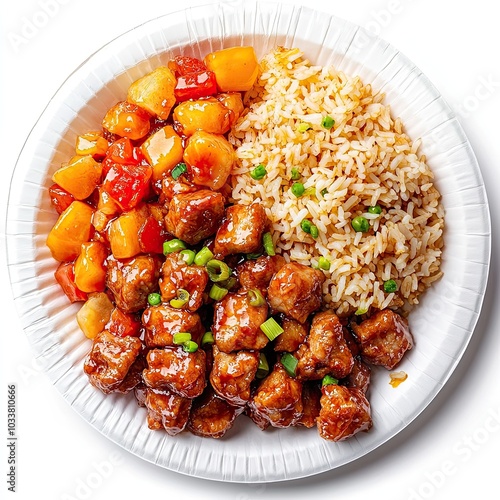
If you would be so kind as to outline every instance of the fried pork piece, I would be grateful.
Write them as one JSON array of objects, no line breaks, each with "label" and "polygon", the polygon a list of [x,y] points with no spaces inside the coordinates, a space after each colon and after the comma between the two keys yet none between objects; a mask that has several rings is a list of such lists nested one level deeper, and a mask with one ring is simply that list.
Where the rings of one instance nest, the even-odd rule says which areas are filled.
[{"label": "fried pork piece", "polygon": [[267,419],[272,426],[283,428],[296,425],[302,416],[303,412],[302,391],[302,384],[298,379],[290,377],[286,372],[281,363],[277,362],[274,367],[272,372],[265,378],[257,389],[249,404],[253,413],[257,413],[261,417]]},{"label": "fried pork piece", "polygon": [[295,352],[305,340],[308,333],[308,326],[286,316],[282,317],[281,325],[284,331],[275,339],[274,350],[278,352]]},{"label": "fried pork piece", "polygon": [[206,364],[204,351],[200,349],[193,353],[185,352],[182,347],[167,347],[163,349],[153,349],[148,352],[147,356],[148,368],[143,371],[143,379],[148,387],[153,389],[168,390],[186,398],[194,398],[200,395],[203,391],[206,385],[205,374]]},{"label": "fried pork piece", "polygon": [[146,391],[145,405],[148,411],[147,418],[148,427],[153,430],[157,430],[163,428],[169,435],[173,436],[183,431],[187,424],[192,403],[192,399],[184,398],[169,391],[152,389],[148,388]]},{"label": "fried pork piece", "polygon": [[352,436],[358,432],[369,430],[372,425],[370,405],[363,392],[358,389],[331,384],[322,387],[322,395],[320,400],[321,408],[317,421],[317,425],[320,436],[326,440],[335,441],[340,441]]},{"label": "fried pork piece", "polygon": [[220,351],[228,353],[245,349],[251,350],[253,349],[258,350],[263,348],[269,341],[265,334],[261,331],[260,326],[267,318],[268,306],[265,304],[258,306],[252,306],[246,290],[241,290],[236,293],[229,293],[221,300],[216,303],[214,309],[214,319],[212,329],[216,345]]},{"label": "fried pork piece", "polygon": [[331,311],[325,311],[316,314],[313,318],[308,336],[305,343],[300,346],[296,354],[298,360],[297,369],[297,374],[300,378],[308,380],[315,380],[323,378],[325,375],[330,374],[339,379],[348,376],[354,366],[354,360],[351,352],[347,346],[343,334],[343,328],[337,315]]},{"label": "fried pork piece", "polygon": [[166,228],[171,234],[191,245],[195,245],[201,241],[215,234],[221,223],[225,212],[225,200],[221,193],[205,189],[201,189],[194,192],[177,194],[172,197],[170,201],[168,213],[165,219]]},{"label": "fried pork piece", "polygon": [[274,312],[281,312],[290,317],[302,323],[304,323],[310,314],[320,308],[322,301],[322,286],[325,280],[325,275],[320,271],[296,262],[291,262],[282,267],[274,276],[270,282],[268,290],[268,300],[271,307]]},{"label": "fried pork piece", "polygon": [[266,291],[270,281],[276,272],[278,272],[286,263],[285,259],[280,255],[275,255],[273,256],[262,256],[254,260],[248,260],[237,267],[237,272],[241,286],[247,289],[258,289],[262,291]]},{"label": "fried pork piece", "polygon": [[188,428],[190,432],[198,436],[202,437],[221,438],[232,427],[237,416],[243,411],[242,407],[238,408],[230,405],[228,402],[221,398],[214,392],[210,386],[208,386],[202,396],[194,400],[188,422]]},{"label": "fried pork piece", "polygon": [[260,251],[262,244],[262,238],[269,225],[269,221],[263,207],[260,204],[254,203],[248,206],[242,205],[232,205],[226,209],[226,213],[221,226],[217,231],[214,244],[214,253],[216,256],[223,257],[227,255],[241,253],[254,253]]},{"label": "fried pork piece", "polygon": [[316,425],[316,421],[319,415],[321,407],[320,400],[322,393],[318,383],[305,382],[303,385],[302,392],[303,413],[297,423],[297,424],[308,428],[312,428]]},{"label": "fried pork piece", "polygon": [[142,372],[147,365],[145,357],[140,353],[131,366],[122,382],[113,392],[118,392],[124,394],[126,394],[134,389],[142,382]]},{"label": "fried pork piece", "polygon": [[173,346],[173,334],[184,332],[190,333],[193,340],[198,344],[204,331],[199,314],[179,309],[173,308],[165,304],[161,304],[157,306],[149,306],[143,311],[142,320],[145,330],[144,342],[149,348]]},{"label": "fried pork piece", "polygon": [[139,355],[142,348],[142,342],[136,337],[129,336],[123,337],[119,337],[112,334],[108,331],[104,330],[94,338],[91,349],[84,362],[84,371],[88,376],[91,384],[105,393],[108,394],[116,390],[125,379],[129,370]]},{"label": "fried pork piece", "polygon": [[244,406],[249,400],[251,391],[250,386],[255,377],[259,363],[259,351],[246,351],[242,350],[237,352],[229,353],[221,352],[214,344],[213,349],[214,358],[210,378],[211,385],[218,395],[232,405],[237,406]]},{"label": "fried pork piece", "polygon": [[360,345],[361,355],[363,360],[368,363],[376,365],[381,365],[390,370],[396,366],[401,360],[406,351],[413,347],[413,339],[409,329],[407,320],[392,310],[385,309],[379,311],[369,318],[363,321],[358,325],[352,323],[352,329]]},{"label": "fried pork piece", "polygon": [[160,201],[166,204],[167,209],[170,201],[175,195],[193,193],[199,190],[199,187],[192,183],[186,180],[183,176],[178,179],[173,179],[170,175],[166,175],[161,181],[161,190]]},{"label": "fried pork piece", "polygon": [[162,300],[168,302],[172,299],[176,298],[179,290],[184,288],[189,294],[189,299],[183,308],[191,311],[195,311],[203,304],[203,294],[209,278],[205,267],[194,265],[188,265],[181,257],[179,252],[175,252],[167,255],[166,259],[161,268],[161,275],[159,282]]},{"label": "fried pork piece", "polygon": [[360,358],[356,357],[354,360],[354,364],[353,368],[351,372],[346,379],[342,381],[344,385],[351,388],[355,388],[360,389],[365,395],[368,390],[371,378],[371,370],[369,366],[363,362]]},{"label": "fried pork piece", "polygon": [[128,313],[138,312],[147,306],[147,299],[148,295],[156,290],[161,266],[161,258],[151,255],[141,255],[130,259],[119,260],[111,256],[107,259],[107,265],[106,284],[113,294],[116,304],[123,312]]}]

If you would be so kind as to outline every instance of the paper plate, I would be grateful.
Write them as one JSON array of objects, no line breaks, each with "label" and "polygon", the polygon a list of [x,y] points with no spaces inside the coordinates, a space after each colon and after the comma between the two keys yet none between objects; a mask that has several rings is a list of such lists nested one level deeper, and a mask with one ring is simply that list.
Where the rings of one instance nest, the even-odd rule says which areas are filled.
[{"label": "paper plate", "polygon": [[[245,0],[204,6],[160,17],[129,31],[102,48],[70,75],[44,110],[24,146],[14,172],[8,208],[7,235],[8,258],[12,287],[22,324],[36,357],[43,358],[49,378],[71,406],[101,433],[130,452],[167,469],[194,476],[226,481],[259,482],[295,479],[338,467],[365,455],[398,433],[421,413],[447,381],[467,347],[479,316],[487,280],[490,252],[490,224],[488,206],[481,173],[469,143],[452,111],[420,70],[393,47],[356,26],[328,14],[301,7]],[[56,266],[44,242],[56,218],[47,194],[53,171],[73,154],[75,135],[98,127],[107,109],[125,96],[130,83],[178,53],[200,57],[215,49],[241,44],[254,46],[259,57],[278,45],[300,47],[314,64],[333,64],[348,74],[361,76],[364,81],[385,92],[395,116],[401,117],[411,138],[422,137],[423,149],[436,176],[446,212],[445,248],[442,266],[445,276],[430,289],[409,319],[417,345],[405,358],[400,368],[408,373],[408,379],[396,389],[390,387],[388,371],[375,371],[370,392],[374,426],[371,430],[339,443],[323,441],[314,429],[295,428],[261,431],[243,416],[221,441],[183,433],[173,438],[160,431],[150,431],[145,422],[145,410],[138,407],[132,395],[105,396],[91,386],[82,371],[82,362],[90,347],[75,322],[78,305],[70,305],[52,277]]]}]

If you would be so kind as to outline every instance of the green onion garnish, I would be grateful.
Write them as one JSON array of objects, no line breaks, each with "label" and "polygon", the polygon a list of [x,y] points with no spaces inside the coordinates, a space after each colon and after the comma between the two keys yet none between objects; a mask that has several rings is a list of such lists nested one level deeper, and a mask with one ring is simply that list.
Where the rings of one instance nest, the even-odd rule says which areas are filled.
[{"label": "green onion garnish", "polygon": [[250,254],[246,254],[246,259],[249,260],[255,260],[262,256],[262,253],[248,253]]},{"label": "green onion garnish", "polygon": [[187,290],[183,289],[178,289],[177,292],[177,298],[171,299],[170,302],[171,307],[177,308],[177,309],[181,308],[188,303],[190,296],[189,292]]},{"label": "green onion garnish", "polygon": [[275,319],[271,317],[261,324],[260,328],[265,335],[267,336],[270,341],[272,341],[280,335],[284,331],[282,327],[277,323]]},{"label": "green onion garnish", "polygon": [[305,190],[303,194],[305,196],[316,196],[316,188],[314,187],[310,187],[306,189]]},{"label": "green onion garnish", "polygon": [[194,251],[189,249],[184,249],[186,250],[181,250],[179,254],[184,262],[186,262],[187,265],[191,265],[194,261],[195,257],[195,253]]},{"label": "green onion garnish", "polygon": [[305,122],[302,122],[298,125],[297,130],[302,133],[307,131],[307,130],[311,129],[311,125],[310,124]]},{"label": "green onion garnish", "polygon": [[266,377],[269,372],[269,365],[266,357],[264,353],[261,352],[259,356],[259,363],[256,374],[256,378],[260,379]]},{"label": "green onion garnish", "polygon": [[269,256],[273,256],[276,255],[273,241],[272,236],[270,232],[266,232],[263,236],[263,245],[265,253]]},{"label": "green onion garnish", "polygon": [[181,240],[179,239],[173,239],[171,240],[165,241],[163,244],[163,254],[166,255],[175,252],[183,250],[187,248],[186,244]]},{"label": "green onion garnish", "polygon": [[210,331],[208,331],[204,333],[202,338],[201,341],[201,345],[203,346],[209,344],[214,344],[215,340],[214,339],[213,333]]},{"label": "green onion garnish", "polygon": [[368,311],[368,309],[364,308],[358,308],[355,312],[354,314],[358,316],[366,314]]},{"label": "green onion garnish", "polygon": [[221,287],[214,283],[209,292],[209,297],[215,301],[218,301],[222,299],[228,294],[228,290],[225,288]]},{"label": "green onion garnish", "polygon": [[171,173],[171,177],[175,180],[177,180],[181,175],[187,171],[187,167],[185,163],[179,163],[172,169]]},{"label": "green onion garnish", "polygon": [[247,297],[248,295],[250,305],[256,307],[264,305],[266,302],[261,292],[257,289],[249,289],[247,292]]},{"label": "green onion garnish", "polygon": [[398,290],[398,286],[395,280],[391,279],[386,281],[385,281],[383,285],[383,288],[386,293],[393,293],[397,291]]},{"label": "green onion garnish", "polygon": [[183,350],[189,353],[193,353],[197,351],[198,349],[198,344],[195,342],[191,340],[187,341],[182,344]]},{"label": "green onion garnish", "polygon": [[253,169],[250,173],[250,176],[255,180],[260,180],[264,177],[266,176],[267,172],[266,168],[264,164],[259,164],[258,166]]},{"label": "green onion garnish", "polygon": [[315,240],[319,235],[319,231],[316,225],[311,225],[310,230],[310,234]]},{"label": "green onion garnish", "polygon": [[294,377],[296,376],[296,369],[298,364],[298,360],[290,353],[289,354],[288,352],[283,354],[280,360],[281,363],[283,367],[289,376]]},{"label": "green onion garnish", "polygon": [[327,259],[325,257],[321,256],[318,260],[318,266],[320,269],[328,271],[329,270],[331,266],[331,262]]},{"label": "green onion garnish", "polygon": [[226,263],[222,261],[216,259],[212,259],[206,263],[206,267],[210,280],[214,282],[219,282],[227,280],[230,276],[232,271]]},{"label": "green onion garnish", "polygon": [[374,205],[376,206],[370,206],[368,209],[368,213],[373,214],[377,214],[377,215],[381,214],[382,210],[382,208],[378,205]]},{"label": "green onion garnish", "polygon": [[335,122],[333,118],[329,116],[325,116],[322,120],[321,125],[323,128],[330,129],[334,126]]},{"label": "green onion garnish", "polygon": [[334,385],[338,384],[338,379],[337,379],[330,375],[325,375],[322,380],[322,386],[330,385]]},{"label": "green onion garnish", "polygon": [[191,340],[191,334],[187,332],[178,332],[173,335],[173,343],[176,345],[181,345]]},{"label": "green onion garnish", "polygon": [[294,168],[291,169],[291,180],[292,180],[296,181],[300,179],[301,175],[298,169],[294,167]]},{"label": "green onion garnish", "polygon": [[194,262],[196,265],[203,266],[207,264],[211,259],[213,259],[214,255],[209,248],[205,246],[201,250],[197,252],[194,258]]},{"label": "green onion garnish", "polygon": [[147,298],[148,302],[149,305],[154,306],[159,305],[161,302],[161,295],[158,293],[150,293]]},{"label": "green onion garnish", "polygon": [[291,189],[292,194],[293,194],[297,197],[299,197],[303,195],[305,190],[303,183],[297,182],[296,182],[292,184]]},{"label": "green onion garnish", "polygon": [[324,188],[320,193],[323,197],[328,193],[328,189],[326,188]]},{"label": "green onion garnish", "polygon": [[368,220],[364,217],[362,216],[358,216],[353,219],[352,218],[351,224],[352,228],[357,232],[368,232],[370,228],[370,227]]}]

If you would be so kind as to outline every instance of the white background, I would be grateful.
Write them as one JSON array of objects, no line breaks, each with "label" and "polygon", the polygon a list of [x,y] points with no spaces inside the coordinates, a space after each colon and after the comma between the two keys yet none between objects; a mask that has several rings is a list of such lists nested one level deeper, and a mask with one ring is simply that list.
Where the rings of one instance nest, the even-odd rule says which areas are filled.
[{"label": "white background", "polygon": [[[26,0],[4,4],[1,19],[2,58],[1,107],[2,153],[0,171],[1,244],[0,253],[2,367],[0,447],[0,497],[5,498],[52,500],[139,498],[157,496],[179,500],[197,498],[224,500],[319,497],[355,500],[382,497],[386,500],[405,500],[466,498],[478,496],[478,486],[492,498],[498,498],[498,461],[500,442],[500,393],[498,379],[500,316],[498,305],[499,198],[500,186],[499,163],[500,65],[499,61],[500,31],[490,0],[429,0],[283,1],[328,11],[377,33],[407,55],[433,82],[457,114],[479,160],[489,198],[493,229],[492,265],[483,311],[468,349],[448,383],[422,415],[396,437],[367,456],[339,469],[306,479],[272,484],[228,484],[187,477],[149,464],[108,441],[79,417],[59,395],[32,357],[29,346],[18,321],[10,293],[5,253],[5,216],[10,178],[18,155],[32,126],[53,94],[72,71],[97,49],[123,32],[171,10],[208,3],[194,0],[178,2],[145,0],[139,2],[91,0]],[[18,470],[16,493],[8,492],[6,438],[7,386],[10,382],[17,385],[18,442],[17,447]]]}]

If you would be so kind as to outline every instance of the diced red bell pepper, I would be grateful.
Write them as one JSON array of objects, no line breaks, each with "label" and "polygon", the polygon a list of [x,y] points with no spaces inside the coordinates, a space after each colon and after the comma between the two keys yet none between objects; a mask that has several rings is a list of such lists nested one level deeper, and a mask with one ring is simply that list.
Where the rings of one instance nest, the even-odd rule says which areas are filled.
[{"label": "diced red bell pepper", "polygon": [[206,66],[202,60],[193,57],[187,56],[176,56],[173,60],[173,68],[171,68],[176,74],[176,76],[184,76],[191,73],[196,73],[208,70]]},{"label": "diced red bell pepper", "polygon": [[106,176],[109,170],[113,164],[128,165],[147,165],[147,161],[144,156],[141,149],[139,147],[135,147],[130,139],[126,138],[121,138],[112,143],[107,150],[106,155],[102,163],[103,169],[103,176]]},{"label": "diced red bell pepper", "polygon": [[217,93],[217,84],[215,74],[205,69],[203,72],[191,73],[178,77],[176,86],[174,91],[176,99],[180,102],[190,99],[196,99],[213,95]]},{"label": "diced red bell pepper", "polygon": [[109,169],[101,188],[125,211],[134,208],[149,192],[149,184],[152,174],[152,167],[143,165],[121,165],[115,162]]},{"label": "diced red bell pepper", "polygon": [[75,278],[73,266],[73,262],[66,262],[60,264],[54,274],[56,280],[61,287],[68,298],[70,302],[87,301],[87,294],[79,289],[78,288],[75,283]]},{"label": "diced red bell pepper", "polygon": [[109,320],[105,327],[106,330],[115,335],[122,337],[131,336],[140,337],[142,324],[139,317],[137,315],[126,313],[115,307],[112,312]]},{"label": "diced red bell pepper", "polygon": [[150,216],[146,221],[139,231],[138,236],[140,246],[143,253],[152,253],[163,254],[163,243],[165,239],[165,232],[161,223],[157,221],[154,217]]},{"label": "diced red bell pepper", "polygon": [[73,196],[67,191],[62,188],[58,184],[54,183],[49,189],[49,194],[52,206],[53,206],[59,215],[75,200]]}]

